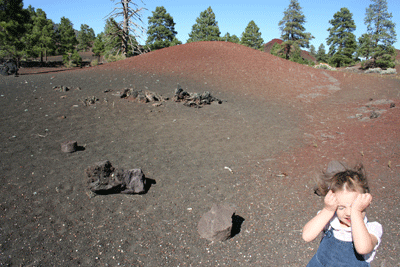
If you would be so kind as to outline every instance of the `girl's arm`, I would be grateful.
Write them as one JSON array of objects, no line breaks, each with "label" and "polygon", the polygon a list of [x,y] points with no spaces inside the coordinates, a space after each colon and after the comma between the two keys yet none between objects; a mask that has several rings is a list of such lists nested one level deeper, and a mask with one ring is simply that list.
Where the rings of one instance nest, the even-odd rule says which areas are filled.
[{"label": "girl's arm", "polygon": [[325,197],[324,201],[325,205],[323,209],[312,219],[305,225],[303,229],[302,238],[307,242],[313,241],[321,232],[326,225],[334,215],[337,208],[337,200],[335,194],[330,190]]},{"label": "girl's arm", "polygon": [[351,216],[351,220],[352,232],[353,240],[356,251],[360,254],[367,254],[372,252],[378,241],[376,236],[369,233],[364,222],[364,211],[370,204],[372,200],[372,195],[368,194],[360,194],[357,198],[352,205]]}]

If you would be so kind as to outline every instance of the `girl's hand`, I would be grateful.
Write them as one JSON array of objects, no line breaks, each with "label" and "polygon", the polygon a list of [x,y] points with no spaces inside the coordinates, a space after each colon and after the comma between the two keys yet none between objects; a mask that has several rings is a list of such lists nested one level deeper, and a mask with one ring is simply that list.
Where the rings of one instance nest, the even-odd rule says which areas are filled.
[{"label": "girl's hand", "polygon": [[338,205],[336,195],[331,191],[333,190],[329,190],[329,191],[325,197],[324,200],[325,206],[324,208],[330,211],[331,211],[335,212],[337,208]]},{"label": "girl's hand", "polygon": [[353,210],[357,211],[362,212],[369,206],[372,201],[372,196],[368,193],[364,193],[366,194],[362,194],[358,195],[358,196],[352,204],[352,210]]}]

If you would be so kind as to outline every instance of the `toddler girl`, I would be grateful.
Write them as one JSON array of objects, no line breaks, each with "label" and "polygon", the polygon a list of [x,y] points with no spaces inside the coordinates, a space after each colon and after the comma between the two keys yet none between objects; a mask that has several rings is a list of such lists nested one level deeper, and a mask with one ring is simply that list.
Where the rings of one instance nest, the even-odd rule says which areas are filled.
[{"label": "toddler girl", "polygon": [[334,174],[325,173],[321,178],[315,191],[318,195],[325,196],[324,201],[324,208],[312,219],[304,226],[302,236],[305,241],[309,242],[313,240],[322,232],[322,239],[317,252],[307,266],[309,267],[322,266],[347,266],[351,267],[364,266],[369,266],[375,255],[376,250],[380,243],[382,234],[382,226],[377,222],[368,222],[365,211],[372,201],[372,197],[369,193],[368,185],[363,167],[361,165],[353,169],[344,168],[341,171]]}]

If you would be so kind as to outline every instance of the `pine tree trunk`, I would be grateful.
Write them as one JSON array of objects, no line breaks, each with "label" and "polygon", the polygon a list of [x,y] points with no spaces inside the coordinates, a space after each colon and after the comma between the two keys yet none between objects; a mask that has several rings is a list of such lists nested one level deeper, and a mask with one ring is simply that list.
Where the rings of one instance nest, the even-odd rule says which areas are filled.
[{"label": "pine tree trunk", "polygon": [[128,51],[128,23],[129,19],[128,14],[128,4],[129,4],[128,0],[123,0],[123,9],[124,17],[123,28],[122,39],[123,45],[122,43],[123,52],[126,58]]}]

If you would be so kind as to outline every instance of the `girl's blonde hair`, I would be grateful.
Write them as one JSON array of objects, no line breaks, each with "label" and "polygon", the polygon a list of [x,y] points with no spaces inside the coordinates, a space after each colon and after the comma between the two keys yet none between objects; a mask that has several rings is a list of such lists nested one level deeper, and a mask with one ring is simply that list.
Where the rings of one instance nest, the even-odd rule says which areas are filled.
[{"label": "girl's blonde hair", "polygon": [[325,196],[329,190],[336,192],[344,190],[353,191],[357,191],[361,193],[368,193],[370,192],[366,175],[365,170],[362,164],[358,164],[353,168],[348,168],[343,164],[344,169],[339,172],[333,173],[325,172],[320,176],[314,189],[315,193],[320,196]]}]

